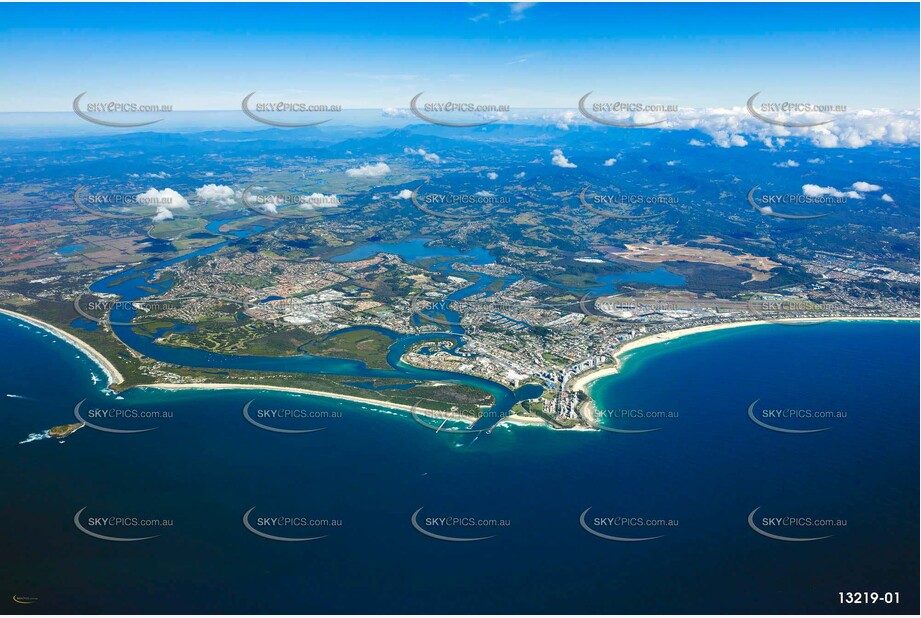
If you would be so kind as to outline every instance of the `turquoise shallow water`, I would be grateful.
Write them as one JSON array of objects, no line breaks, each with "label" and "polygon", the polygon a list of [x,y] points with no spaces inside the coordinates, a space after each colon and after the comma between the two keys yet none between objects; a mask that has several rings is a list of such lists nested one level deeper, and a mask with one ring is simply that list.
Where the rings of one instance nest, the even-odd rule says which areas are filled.
[{"label": "turquoise shallow water", "polygon": [[[136,309],[126,303],[113,307],[108,315],[117,337],[135,352],[160,361],[185,366],[222,370],[234,368],[251,370],[343,375],[361,378],[403,378],[464,384],[486,391],[494,398],[494,403],[477,424],[476,429],[488,429],[509,413],[516,402],[540,396],[541,386],[527,385],[514,391],[498,383],[471,375],[417,368],[401,362],[404,352],[416,343],[433,341],[463,343],[461,317],[453,303],[487,290],[498,281],[492,276],[454,269],[453,262],[485,265],[493,260],[488,251],[479,247],[466,252],[450,247],[429,246],[430,239],[418,238],[396,243],[364,243],[333,261],[361,260],[382,253],[394,253],[411,262],[423,259],[436,259],[433,269],[443,273],[467,278],[473,283],[447,296],[442,307],[435,309],[421,309],[412,318],[412,324],[419,326],[424,316],[436,319],[448,332],[403,335],[387,329],[375,328],[397,340],[388,353],[389,370],[371,369],[359,361],[316,357],[305,354],[290,357],[261,357],[215,353],[197,349],[158,345],[155,340],[170,331],[193,330],[193,325],[178,324],[147,334],[139,333],[132,325],[137,315]],[[118,295],[123,302],[147,298],[155,292],[165,293],[173,285],[170,278],[158,280],[158,274],[163,268],[194,258],[209,255],[230,244],[262,230],[259,226],[246,227],[227,233],[219,232],[223,224],[234,220],[213,220],[206,228],[211,232],[225,236],[225,241],[154,264],[144,264],[106,276],[89,286],[92,291]],[[672,275],[662,268],[648,273],[624,273],[615,281],[632,280],[665,283]],[[615,278],[599,277],[599,285],[612,292]],[[81,318],[71,324],[79,328],[94,328],[97,324]],[[516,280],[515,276],[497,282],[504,286]]]},{"label": "turquoise shallow water", "polygon": [[[636,351],[622,373],[595,384],[592,390],[613,429],[658,429],[646,434],[567,433],[538,428],[501,428],[472,442],[423,428],[406,415],[335,400],[255,391],[128,391],[120,400],[91,382],[101,371],[67,344],[14,320],[0,316],[0,355],[15,359],[0,376],[0,485],[5,496],[0,515],[8,592],[40,599],[24,611],[69,612],[623,612],[839,612],[838,591],[900,592],[900,606],[844,607],[845,612],[918,612],[918,324],[832,323],[806,327],[764,326],[694,336]],[[86,397],[82,411],[122,409],[171,412],[167,419],[95,419],[102,425],[123,429],[158,428],[145,433],[115,434],[84,428],[65,440],[22,441],[55,424],[72,422],[74,405]],[[848,413],[833,419],[766,419],[786,429],[831,428],[816,434],[785,434],[768,430],[749,420],[747,408],[757,398],[757,410],[806,409]],[[323,430],[304,434],[281,434],[262,430],[244,420],[242,407],[252,399],[251,410],[304,410],[323,418],[257,419],[277,427]],[[830,518],[846,526],[811,528],[763,524],[774,516]],[[793,537],[832,535],[816,542],[779,542],[752,531],[746,517],[760,506],[755,522],[765,530]],[[241,518],[250,509],[254,528],[281,536],[325,538],[303,542],[274,542],[248,531]],[[77,530],[73,515],[86,507],[78,521],[90,531],[128,538],[157,535],[140,542],[101,541]],[[582,528],[579,516],[590,508],[585,524],[595,532],[624,537],[662,537],[642,542],[608,541]],[[424,531],[459,538],[492,537],[475,543],[438,541],[414,528],[411,517],[421,508],[416,521]],[[616,416],[617,410],[678,413],[665,419]],[[304,517],[315,525],[272,525],[269,517]],[[440,525],[439,517],[471,517],[473,524]],[[644,526],[607,524],[614,517],[643,520]],[[157,526],[131,525],[132,517],[171,523]],[[108,526],[95,518],[115,516],[126,521]]]},{"label": "turquoise shallow water", "polygon": [[[449,310],[442,312],[456,324],[448,332],[403,335],[388,329],[370,327],[398,340],[391,347],[388,356],[389,369],[370,369],[361,361],[318,357],[305,354],[282,357],[263,357],[214,353],[199,349],[171,347],[157,344],[155,340],[167,331],[193,329],[191,325],[180,324],[149,334],[139,333],[132,325],[137,315],[137,309],[126,303],[111,308],[109,315],[114,331],[120,340],[136,352],[157,360],[178,365],[219,370],[234,369],[340,375],[358,377],[404,378],[465,384],[486,391],[494,398],[494,403],[478,424],[477,429],[487,429],[509,413],[516,401],[541,395],[539,386],[527,385],[514,391],[499,383],[466,374],[417,368],[404,363],[400,360],[408,348],[419,342],[446,341],[460,342],[463,330],[459,325],[459,314]],[[145,264],[112,274],[95,282],[91,287],[94,292],[117,293],[122,301],[131,301],[150,297],[154,291],[163,293],[173,285],[172,279],[157,280],[158,272],[168,266],[213,253],[237,239],[243,239],[262,230],[257,225],[227,233],[227,240],[205,248],[153,264]],[[426,246],[427,239],[416,239],[398,244],[365,244],[337,259],[337,261],[362,259],[381,252],[397,252],[410,261],[441,256],[482,264],[490,261],[489,252],[477,248],[465,254],[456,249]],[[459,298],[481,291],[493,281],[492,277],[475,275],[480,278],[476,283],[452,294],[449,298]],[[212,233],[220,233],[221,226],[229,220],[216,220],[206,226]],[[73,322],[73,327],[93,328],[96,324],[82,318]],[[447,262],[434,266],[442,272],[462,274],[450,268]],[[418,324],[419,316],[413,316],[414,323]],[[347,328],[335,332],[339,334],[351,329]]]}]

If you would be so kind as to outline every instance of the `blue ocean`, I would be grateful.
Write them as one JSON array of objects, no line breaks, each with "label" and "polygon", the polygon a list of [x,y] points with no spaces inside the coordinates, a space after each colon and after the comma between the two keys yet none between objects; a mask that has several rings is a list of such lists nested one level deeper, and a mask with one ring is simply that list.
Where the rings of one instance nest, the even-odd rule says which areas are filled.
[{"label": "blue ocean", "polygon": [[[838,322],[804,326],[767,325],[699,334],[637,350],[626,358],[621,372],[591,385],[603,430],[571,432],[503,425],[476,438],[423,427],[407,413],[333,399],[265,391],[105,391],[103,371],[70,345],[34,327],[0,315],[0,355],[11,360],[0,378],[2,579],[8,594],[36,600],[12,609],[24,613],[429,613],[918,613],[919,331],[918,323]],[[43,433],[52,426],[75,422],[74,408],[98,426],[144,432],[113,433],[85,427],[60,441]],[[840,592],[898,593],[899,603],[840,605]],[[158,412],[158,417],[110,418],[100,415],[112,410]],[[249,419],[271,427],[313,431],[289,434],[260,428],[243,415],[248,402]],[[307,412],[280,420],[272,411]]]}]

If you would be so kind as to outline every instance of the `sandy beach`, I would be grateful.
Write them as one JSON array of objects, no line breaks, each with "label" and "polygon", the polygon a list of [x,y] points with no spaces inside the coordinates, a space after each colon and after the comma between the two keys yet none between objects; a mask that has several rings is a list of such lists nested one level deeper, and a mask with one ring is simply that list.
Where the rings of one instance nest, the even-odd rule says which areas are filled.
[{"label": "sandy beach", "polygon": [[[768,321],[745,321],[701,326],[641,337],[628,342],[617,350],[611,364],[580,376],[570,384],[569,390],[587,392],[588,385],[600,378],[618,373],[624,355],[637,349],[701,333],[773,323]],[[412,412],[412,406],[367,398],[292,387],[251,384],[194,383],[174,384],[160,383],[132,387],[167,390],[256,390],[286,392],[342,400],[390,409]],[[0,308],[0,312],[53,334],[78,349],[94,361],[105,372],[110,387],[124,382],[124,377],[107,358],[83,341],[61,329],[35,318]],[[784,320],[791,322],[861,321],[918,321],[918,318],[898,317],[849,317],[832,320],[825,318],[807,318]],[[496,426],[507,425],[553,427],[541,418],[513,414],[501,420]],[[441,420],[472,421],[470,417],[451,412],[416,408],[418,414],[427,418]],[[582,413],[591,424],[593,420],[587,406],[583,406]]]},{"label": "sandy beach", "polygon": [[537,427],[548,429],[555,431],[566,432],[597,431],[596,429],[590,427],[578,426],[567,428],[558,428],[545,421],[541,418],[536,416],[526,416],[513,414],[500,420],[494,427],[500,427],[504,425]]},{"label": "sandy beach", "polygon": [[612,364],[580,376],[570,384],[570,390],[587,392],[587,388],[589,384],[603,377],[617,374],[622,363],[621,358],[628,353],[641,348],[677,339],[691,335],[721,330],[770,324],[778,322],[812,322],[849,321],[918,321],[918,318],[900,317],[848,317],[844,318],[797,318],[774,321],[758,320],[717,324],[701,326],[641,337],[627,342],[615,352]]},{"label": "sandy beach", "polygon": [[[270,385],[240,384],[187,383],[189,384],[161,384],[139,385],[132,388],[141,388],[167,390],[255,390],[285,392],[342,400],[365,404],[387,409],[395,409],[409,412],[413,412],[413,406],[388,402],[348,395],[323,392],[293,387],[286,387]],[[448,411],[431,410],[418,407],[414,409],[419,416],[434,419],[460,421],[472,424],[473,418]],[[526,417],[518,415],[512,415],[503,419],[499,424],[505,423],[515,425],[547,425],[544,421],[538,418]]]},{"label": "sandy beach", "polygon": [[[348,395],[290,387],[268,385],[191,383],[189,384],[160,384],[140,385],[131,388],[146,388],[168,390],[266,390],[295,393],[328,398],[344,400],[375,406],[386,409],[394,409],[411,412],[412,406]],[[85,354],[103,370],[108,382],[107,387],[120,384],[125,378],[105,356],[80,339],[59,328],[33,317],[0,308],[1,313],[46,331],[65,341]],[[416,408],[416,412],[423,417],[440,420],[453,420],[473,423],[471,417],[447,411],[441,411]],[[550,426],[539,418],[512,415],[502,420],[499,424],[526,426]]]},{"label": "sandy beach", "polygon": [[579,408],[579,414],[588,425],[593,428],[597,426],[597,419],[594,413],[594,401],[590,399],[582,403]]},{"label": "sandy beach", "polygon": [[0,308],[0,312],[6,315],[27,323],[48,332],[65,341],[85,354],[95,362],[105,373],[108,382],[107,387],[122,383],[124,378],[111,362],[103,355],[80,339],[50,324],[35,318]]}]

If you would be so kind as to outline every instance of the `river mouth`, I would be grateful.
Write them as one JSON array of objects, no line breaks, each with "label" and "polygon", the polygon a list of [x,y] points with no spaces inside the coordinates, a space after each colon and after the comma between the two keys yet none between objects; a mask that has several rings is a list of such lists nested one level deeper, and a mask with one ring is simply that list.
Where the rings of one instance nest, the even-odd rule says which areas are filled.
[{"label": "river mouth", "polygon": [[[480,267],[495,264],[495,257],[487,250],[479,247],[464,251],[453,247],[434,244],[431,238],[415,238],[394,243],[366,242],[330,258],[330,263],[358,262],[381,255],[396,255],[406,263],[416,265],[441,277],[467,283],[433,304],[413,306],[409,326],[423,332],[407,333],[375,325],[351,326],[327,333],[324,337],[330,338],[360,329],[376,332],[394,340],[386,354],[386,363],[372,366],[352,357],[319,356],[297,350],[295,355],[277,356],[220,353],[193,346],[160,345],[157,340],[170,334],[193,332],[196,326],[175,321],[143,332],[137,328],[139,314],[133,303],[166,294],[173,288],[173,280],[159,277],[165,269],[193,259],[208,256],[265,229],[259,225],[235,225],[231,233],[219,231],[224,224],[241,221],[241,218],[212,220],[205,228],[207,232],[223,236],[225,240],[204,248],[151,264],[146,263],[101,279],[90,286],[90,292],[118,296],[120,300],[108,312],[108,319],[116,336],[135,352],[155,360],[187,368],[296,373],[354,378],[353,385],[371,379],[397,379],[415,381],[423,384],[444,383],[472,387],[488,394],[493,403],[475,424],[478,429],[489,430],[510,414],[515,405],[525,400],[540,398],[545,387],[529,382],[515,389],[486,377],[442,369],[431,369],[412,365],[402,360],[409,351],[423,356],[441,350],[455,356],[477,356],[462,349],[467,339],[463,320],[465,311],[482,311],[494,296],[522,280],[521,273],[492,276]],[[598,277],[595,286],[586,289],[563,286],[565,292],[575,294],[590,290],[614,292],[616,283],[652,281],[667,285],[680,285],[683,280],[660,269],[646,273],[623,273]],[[531,329],[533,325],[516,320],[504,313],[499,302],[493,314],[509,332]],[[237,299],[221,299],[247,307],[270,307],[273,302],[287,300],[276,295],[267,295],[254,305]],[[579,312],[580,308],[571,303],[560,311]],[[87,320],[73,322],[73,326],[84,327]],[[540,283],[556,288],[554,283],[534,279]],[[371,387],[368,394],[373,397],[377,390]],[[250,319],[241,311],[237,315]]]},{"label": "river mouth", "polygon": [[[536,385],[527,385],[514,391],[499,383],[479,377],[460,373],[415,367],[401,360],[406,352],[420,344],[436,342],[450,342],[452,351],[464,345],[464,330],[456,313],[457,324],[449,327],[446,332],[407,334],[376,326],[357,326],[333,331],[328,338],[357,329],[375,331],[395,340],[386,354],[388,369],[370,367],[358,360],[303,354],[281,357],[226,354],[193,348],[159,345],[156,340],[169,332],[186,332],[195,326],[180,323],[146,332],[137,330],[138,311],[131,302],[167,293],[173,285],[172,279],[158,280],[158,275],[164,269],[192,259],[215,253],[237,239],[243,239],[262,230],[259,226],[234,230],[234,238],[154,264],[143,264],[101,279],[90,286],[91,293],[118,294],[120,301],[107,312],[114,333],[123,343],[136,352],[152,359],[188,368],[297,373],[341,376],[363,380],[379,378],[412,380],[424,383],[437,382],[470,386],[489,393],[494,403],[476,423],[477,429],[490,429],[507,416],[518,401],[539,397],[544,389]],[[339,262],[361,259],[389,249],[408,260],[437,259],[432,267],[443,274],[457,276],[474,274],[452,268],[451,264],[460,260],[483,265],[491,260],[490,254],[481,248],[466,254],[455,249],[425,247],[428,239],[417,239],[396,247],[369,243],[333,260]],[[454,293],[448,300],[457,300],[482,291],[494,283],[494,278],[479,273],[477,282]],[[208,223],[207,231],[215,232],[230,219]],[[72,325],[81,326],[90,321],[82,319]],[[414,324],[421,324],[420,316],[414,316]]]}]

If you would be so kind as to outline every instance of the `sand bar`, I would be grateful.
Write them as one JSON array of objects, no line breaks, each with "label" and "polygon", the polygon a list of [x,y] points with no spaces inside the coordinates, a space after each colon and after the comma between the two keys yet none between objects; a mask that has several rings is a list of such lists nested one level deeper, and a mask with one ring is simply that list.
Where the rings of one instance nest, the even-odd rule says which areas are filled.
[{"label": "sand bar", "polygon": [[[758,320],[707,325],[678,330],[637,338],[626,343],[615,352],[612,364],[580,376],[569,386],[572,391],[586,391],[589,384],[603,377],[618,373],[622,356],[640,348],[706,332],[775,323],[771,321]],[[175,384],[159,383],[133,387],[168,390],[257,390],[285,392],[350,401],[384,408],[413,412],[413,406],[354,396],[292,387],[247,384],[193,383]],[[53,334],[78,349],[94,361],[106,375],[109,386],[121,384],[124,380],[123,376],[105,356],[80,339],[59,328],[33,317],[0,308],[0,312]],[[782,321],[789,322],[866,321],[919,321],[916,317],[848,317],[844,318],[795,318]],[[448,411],[431,410],[417,407],[416,411],[418,415],[433,419],[472,422],[471,417]],[[514,414],[502,419],[497,425],[539,426],[552,427],[541,418]],[[589,410],[583,410],[583,415]]]},{"label": "sand bar", "polygon": [[[255,390],[285,392],[341,400],[370,405],[386,409],[395,409],[410,412],[414,410],[413,406],[354,396],[299,388],[270,385],[240,384],[184,383],[186,384],[161,384],[139,385],[133,388],[140,388],[170,390]],[[415,406],[415,412],[420,416],[434,419],[466,422],[472,425],[474,421],[472,417],[449,411],[430,410]],[[514,415],[501,419],[500,424],[505,423],[515,425],[547,425],[542,419]]]},{"label": "sand bar", "polygon": [[[375,406],[386,409],[394,409],[410,412],[414,409],[408,405],[348,395],[290,387],[267,385],[202,383],[175,384],[159,383],[147,385],[139,385],[132,388],[147,388],[167,390],[183,390],[187,389],[210,390],[262,390],[286,392],[343,400]],[[79,350],[96,363],[106,375],[109,387],[123,383],[125,378],[107,358],[84,341],[57,327],[36,318],[1,308],[1,313],[46,331],[63,340]],[[448,411],[431,410],[417,407],[416,412],[421,416],[434,419],[458,421],[473,423],[472,417]],[[547,425],[542,419],[512,415],[503,419],[500,423],[515,425]]]}]

